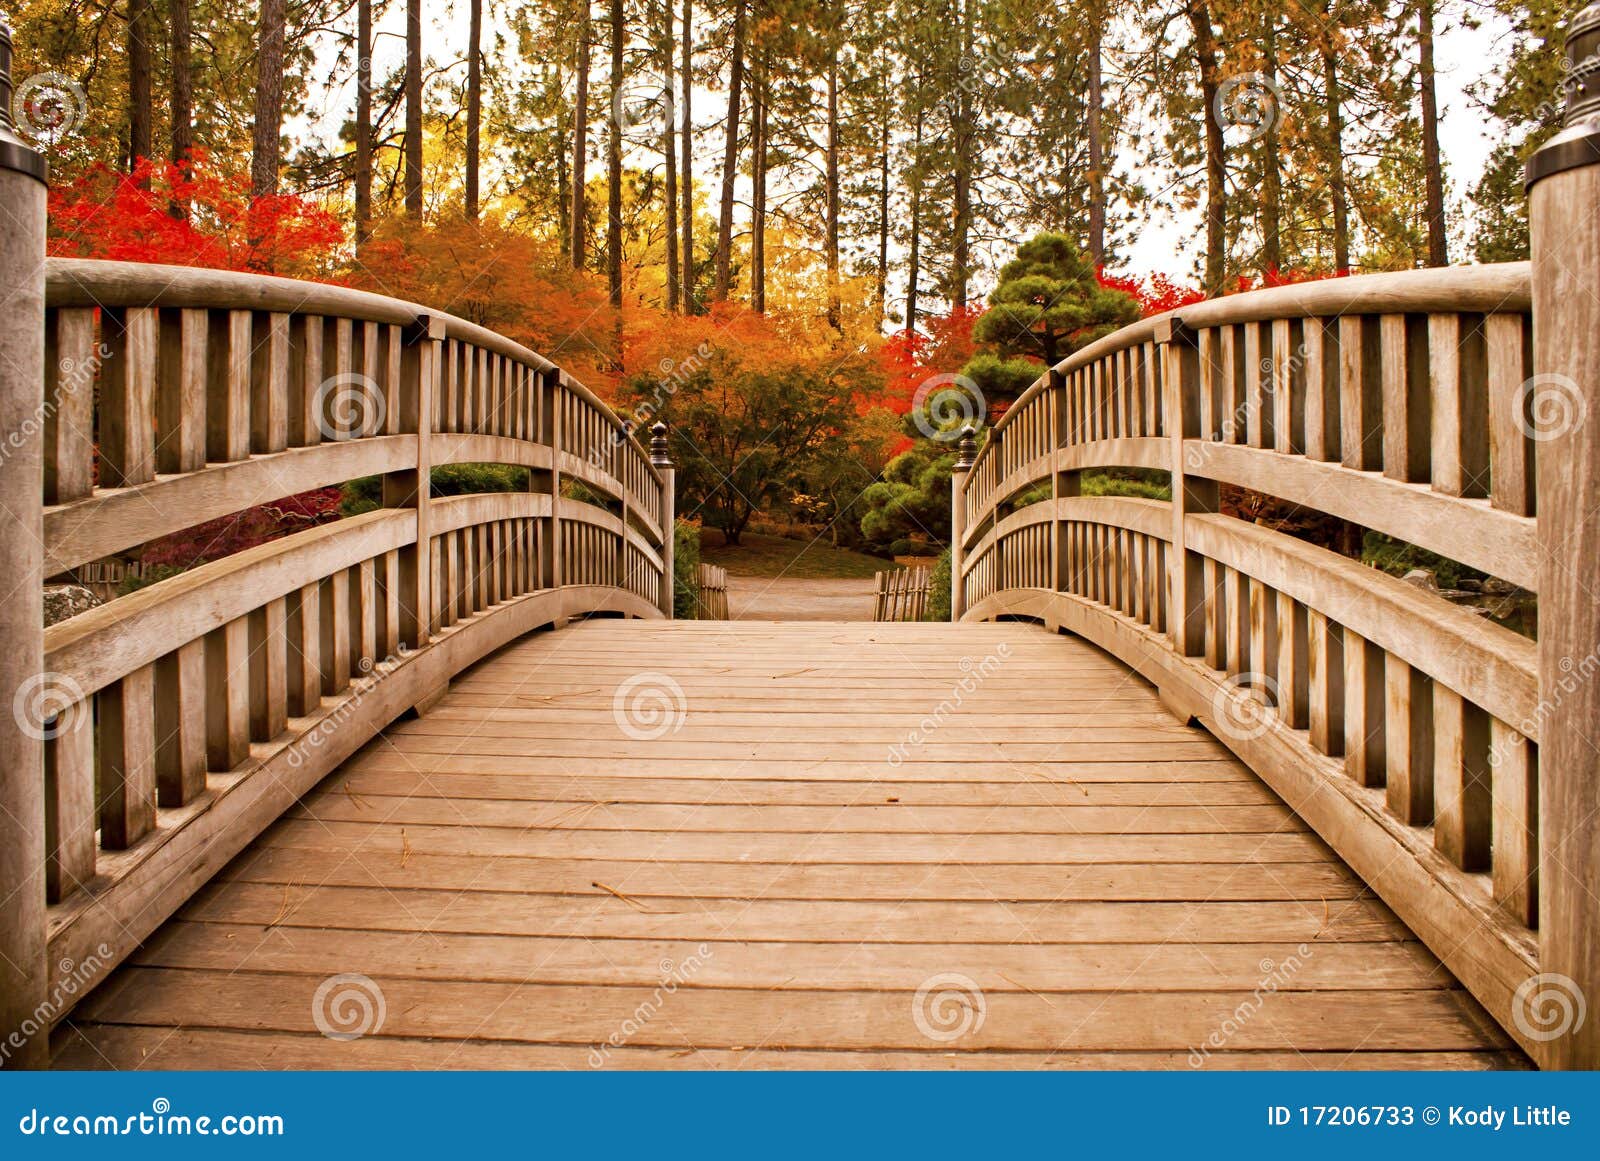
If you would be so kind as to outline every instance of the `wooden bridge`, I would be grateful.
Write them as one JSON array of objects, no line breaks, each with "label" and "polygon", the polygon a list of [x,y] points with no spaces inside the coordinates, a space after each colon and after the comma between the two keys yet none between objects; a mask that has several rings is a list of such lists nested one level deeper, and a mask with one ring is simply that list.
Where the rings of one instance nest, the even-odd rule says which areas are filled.
[{"label": "wooden bridge", "polygon": [[[1335,279],[1223,298],[1129,326],[1051,368],[978,445],[963,440],[954,491],[954,625],[673,622],[674,480],[662,429],[645,449],[605,404],[547,359],[467,321],[411,303],[335,287],[217,271],[44,259],[43,167],[19,142],[0,139],[0,282],[8,289],[0,338],[0,694],[0,1055],[23,1067],[1283,1066],[1600,1065],[1599,829],[1600,609],[1591,580],[1600,544],[1600,131],[1578,119],[1533,163],[1533,263]],[[267,500],[379,476],[380,507],[192,569],[41,632],[42,582]],[[1538,594],[1537,642],[1345,557],[1224,509],[1224,488],[1245,489],[1415,545]],[[461,462],[526,468],[526,492],[433,497],[430,470]],[[1082,495],[1084,472],[1133,467],[1169,474],[1171,502]]]}]

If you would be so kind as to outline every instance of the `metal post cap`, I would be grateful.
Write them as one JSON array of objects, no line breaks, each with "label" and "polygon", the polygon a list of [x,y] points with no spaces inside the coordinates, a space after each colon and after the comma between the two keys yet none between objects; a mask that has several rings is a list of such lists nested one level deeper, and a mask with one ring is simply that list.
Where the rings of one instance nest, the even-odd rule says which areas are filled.
[{"label": "metal post cap", "polygon": [[1530,158],[1526,168],[1525,184],[1530,187],[1539,180],[1570,169],[1600,163],[1600,2],[1590,4],[1574,15],[1567,27],[1565,42],[1566,75],[1559,88],[1566,93],[1564,128]]},{"label": "metal post cap", "polygon": [[651,435],[650,448],[651,464],[659,468],[668,468],[672,467],[669,451],[668,438],[668,427],[665,422],[659,421],[650,428]]},{"label": "metal post cap", "polygon": [[44,156],[16,133],[12,112],[14,89],[12,78],[13,43],[11,27],[4,18],[0,16],[0,168],[28,175],[42,182],[47,181],[47,165]]},{"label": "metal post cap", "polygon": [[967,425],[961,429],[957,452],[957,461],[952,469],[959,471],[968,471],[974,466],[977,452],[976,433],[974,427]]}]

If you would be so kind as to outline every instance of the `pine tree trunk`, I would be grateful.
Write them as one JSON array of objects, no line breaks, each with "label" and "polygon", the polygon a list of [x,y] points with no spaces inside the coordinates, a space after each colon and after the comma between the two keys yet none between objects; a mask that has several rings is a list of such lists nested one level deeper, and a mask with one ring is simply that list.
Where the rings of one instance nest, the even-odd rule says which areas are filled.
[{"label": "pine tree trunk", "polygon": [[751,306],[756,313],[765,313],[765,246],[767,199],[767,109],[766,70],[763,64],[753,68],[751,80],[752,130],[752,174],[753,188],[752,205]]},{"label": "pine tree trunk", "polygon": [[[951,303],[956,310],[964,309],[968,303],[969,253],[971,222],[972,145],[974,140],[973,105],[969,84],[959,82],[956,95],[957,115],[954,136],[954,211],[951,283]],[[962,61],[973,60],[973,19],[970,0],[962,0],[960,12]]]},{"label": "pine tree trunk", "polygon": [[887,280],[889,253],[889,197],[891,136],[893,112],[890,102],[887,72],[882,78],[881,137],[880,141],[878,201],[879,205],[877,274],[875,292],[877,329],[881,332],[887,313]]},{"label": "pine tree trunk", "polygon": [[[1338,67],[1338,45],[1330,40],[1323,50],[1323,61],[1326,113],[1326,130],[1329,148],[1325,163],[1328,172],[1332,217],[1334,270],[1340,274],[1350,269],[1350,248],[1349,215],[1344,165],[1342,95]],[[1334,0],[1329,0],[1326,10],[1328,26],[1338,28],[1342,22]]]},{"label": "pine tree trunk", "polygon": [[355,127],[355,206],[356,238],[358,248],[368,240],[371,231],[373,162],[372,155],[372,68],[371,57],[373,49],[372,0],[358,0],[357,55],[357,93]]},{"label": "pine tree trunk", "polygon": [[1265,271],[1278,272],[1282,266],[1281,231],[1282,181],[1280,151],[1278,109],[1276,104],[1277,78],[1276,17],[1268,11],[1263,42],[1263,71],[1272,105],[1268,112],[1272,119],[1262,139],[1263,190],[1262,209],[1262,263]]},{"label": "pine tree trunk", "polygon": [[921,220],[921,154],[925,122],[925,114],[919,85],[917,98],[918,104],[914,128],[910,215],[911,221],[908,261],[906,331],[915,331],[917,322],[920,266]]},{"label": "pine tree trunk", "polygon": [[481,70],[482,0],[470,0],[469,15],[469,27],[465,177],[465,214],[468,220],[477,220],[479,206],[482,82]]},{"label": "pine tree trunk", "polygon": [[1216,104],[1219,85],[1217,44],[1208,6],[1203,0],[1189,0],[1187,13],[1193,34],[1200,76],[1205,125],[1206,188],[1206,233],[1205,288],[1208,294],[1218,293],[1222,289],[1226,274],[1226,189],[1225,142]]},{"label": "pine tree trunk", "polygon": [[1425,206],[1427,226],[1427,265],[1437,267],[1448,265],[1447,228],[1444,203],[1442,161],[1440,153],[1434,55],[1434,0],[1420,0],[1418,7],[1419,79],[1425,175]]},{"label": "pine tree trunk", "polygon": [[685,313],[695,312],[694,290],[696,283],[693,244],[694,209],[692,95],[693,83],[693,49],[692,0],[683,0],[682,13],[681,71],[682,75],[682,114],[680,179],[682,203],[680,226],[682,234],[681,276],[682,280],[682,302]]},{"label": "pine tree trunk", "polygon": [[576,70],[577,76],[572,170],[571,257],[573,269],[584,269],[586,244],[586,203],[590,60],[592,45],[592,16],[589,0],[580,0],[581,10]]},{"label": "pine tree trunk", "polygon": [[663,91],[661,104],[665,182],[664,195],[667,310],[677,312],[680,301],[680,273],[678,243],[678,204],[676,148],[674,52],[673,17],[671,0],[661,0],[661,17],[663,24],[659,31],[663,69]]},{"label": "pine tree trunk", "polygon": [[153,146],[151,106],[152,92],[152,52],[150,38],[152,16],[150,0],[129,0],[128,15],[129,120],[128,167],[130,173],[139,159],[151,157]]},{"label": "pine tree trunk", "polygon": [[423,212],[423,143],[421,14],[422,0],[407,0],[406,66],[405,83],[406,126],[404,142],[405,176],[404,184],[406,214],[414,220],[420,220]]},{"label": "pine tree trunk", "polygon": [[733,36],[732,60],[719,212],[718,242],[713,300],[719,302],[727,300],[731,283],[731,259],[735,182],[737,171],[739,128],[742,94],[745,45],[745,24],[747,0],[736,0]]},{"label": "pine tree trunk", "polygon": [[608,176],[607,272],[611,306],[620,308],[622,303],[622,147],[623,119],[617,114],[623,107],[625,33],[624,0],[610,0],[609,32],[611,52],[610,63],[612,113],[607,140]]},{"label": "pine tree trunk", "polygon": [[1103,112],[1102,37],[1097,12],[1089,15],[1095,26],[1090,31],[1091,40],[1088,53],[1087,133],[1089,202],[1088,249],[1092,263],[1098,270],[1105,262],[1106,211]]},{"label": "pine tree trunk", "polygon": [[171,159],[180,166],[187,162],[194,145],[193,128],[192,19],[191,0],[171,0],[170,120],[171,124]]},{"label": "pine tree trunk", "polygon": [[830,54],[827,83],[826,228],[827,321],[837,331],[841,326],[839,231],[840,225],[839,123],[837,44],[833,44]]},{"label": "pine tree trunk", "polygon": [[256,198],[278,193],[281,146],[286,7],[285,0],[262,0],[259,25],[257,89],[255,99],[252,168],[252,193]]}]

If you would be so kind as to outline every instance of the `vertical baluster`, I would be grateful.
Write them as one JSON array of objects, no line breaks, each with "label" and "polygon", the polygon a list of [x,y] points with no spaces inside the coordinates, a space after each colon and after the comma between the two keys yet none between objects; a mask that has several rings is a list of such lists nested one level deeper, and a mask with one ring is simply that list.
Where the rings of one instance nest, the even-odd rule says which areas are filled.
[{"label": "vertical baluster", "polygon": [[44,748],[44,814],[46,863],[45,884],[47,902],[58,903],[95,876],[96,870],[95,830],[97,826],[94,716],[92,706],[87,700],[71,705],[52,722]]},{"label": "vertical baluster", "polygon": [[1524,388],[1530,377],[1532,364],[1532,329],[1520,314],[1491,314],[1485,322],[1491,470],[1490,500],[1494,507],[1520,515],[1535,514],[1535,446],[1528,434],[1532,429],[1527,412],[1528,399]]},{"label": "vertical baluster", "polygon": [[1450,495],[1476,497],[1488,495],[1489,445],[1489,416],[1487,355],[1482,317],[1448,313],[1428,316],[1429,383],[1432,397],[1432,485],[1434,490]]},{"label": "vertical baluster", "polygon": [[289,315],[282,313],[256,313],[253,324],[254,340],[250,378],[251,385],[250,420],[251,426],[250,451],[257,454],[283,451],[288,444],[289,368],[290,351],[289,332]]},{"label": "vertical baluster", "polygon": [[338,696],[350,683],[351,640],[349,577],[348,570],[341,570],[322,580],[319,604],[321,634],[319,648],[322,671],[322,692],[324,696]]},{"label": "vertical baluster", "polygon": [[[391,323],[382,329],[382,380],[385,403],[382,433],[395,434],[416,430],[415,422],[408,424],[403,422],[403,417],[416,406],[415,401],[407,398],[403,367],[404,363],[405,328]],[[432,418],[432,407],[422,416],[424,425]]]},{"label": "vertical baluster", "polygon": [[1337,320],[1307,318],[1301,322],[1301,341],[1304,352],[1304,450],[1309,458],[1320,461],[1337,460],[1342,456],[1340,385],[1341,381],[1340,329]]},{"label": "vertical baluster", "polygon": [[320,711],[322,692],[320,583],[313,582],[290,594],[286,604],[286,704],[288,714],[297,717],[306,716]]},{"label": "vertical baluster", "polygon": [[1203,558],[1203,607],[1205,630],[1205,658],[1208,666],[1220,670],[1225,667],[1227,658],[1227,594],[1223,576],[1224,568],[1211,558]]},{"label": "vertical baluster", "polygon": [[100,691],[98,696],[99,760],[98,786],[101,847],[110,850],[126,849],[154,829],[156,805],[155,748],[155,720],[153,667],[145,665]]},{"label": "vertical baluster", "polygon": [[1246,385],[1246,425],[1249,446],[1259,448],[1275,447],[1276,365],[1277,352],[1274,346],[1272,324],[1257,322],[1244,325],[1244,349],[1243,362]]},{"label": "vertical baluster", "polygon": [[320,391],[324,376],[324,339],[327,327],[325,319],[319,316],[293,315],[290,324],[290,340],[288,438],[291,447],[315,446],[323,441],[320,419]]},{"label": "vertical baluster", "polygon": [[246,309],[210,312],[207,348],[208,381],[206,418],[207,422],[206,455],[209,462],[235,462],[249,455],[251,426],[250,411],[253,324],[252,313]]},{"label": "vertical baluster", "polygon": [[1250,655],[1250,607],[1247,578],[1235,569],[1225,568],[1224,573],[1226,619],[1224,628],[1226,643],[1226,669],[1231,676],[1246,672]]},{"label": "vertical baluster", "polygon": [[284,598],[275,598],[248,615],[250,736],[255,741],[270,741],[283,732],[287,721],[287,660],[286,605]]},{"label": "vertical baluster", "polygon": [[1339,757],[1344,751],[1345,709],[1343,639],[1340,627],[1329,622],[1324,613],[1308,608],[1307,619],[1309,722],[1310,740],[1313,748],[1331,757]]},{"label": "vertical baluster", "polygon": [[206,407],[208,315],[204,309],[175,309],[161,311],[156,404],[157,445],[156,450],[156,470],[163,473],[180,473],[201,470],[206,462]]},{"label": "vertical baluster", "polygon": [[211,771],[228,772],[248,758],[250,738],[250,686],[248,625],[241,617],[210,632],[205,637],[207,696],[207,764]]},{"label": "vertical baluster", "polygon": [[1248,598],[1250,623],[1249,640],[1250,644],[1249,667],[1255,676],[1251,686],[1263,688],[1270,702],[1281,708],[1283,698],[1278,659],[1279,634],[1277,594],[1255,578],[1248,578]]},{"label": "vertical baluster", "polygon": [[389,550],[382,559],[380,608],[382,613],[378,651],[384,658],[391,658],[397,655],[402,640],[401,605],[402,583],[401,579],[402,559],[400,550]]},{"label": "vertical baluster", "polygon": [[207,703],[205,641],[201,639],[186,643],[157,661],[155,669],[156,778],[159,804],[164,807],[179,807],[192,801],[205,791],[207,768]]},{"label": "vertical baluster", "polygon": [[1397,657],[1390,655],[1386,659],[1386,692],[1385,715],[1386,743],[1386,800],[1389,811],[1408,826],[1427,826],[1433,819],[1434,724],[1432,683],[1425,675]]},{"label": "vertical baluster", "polygon": [[1439,682],[1434,682],[1435,765],[1434,772],[1435,849],[1462,870],[1483,870],[1490,866],[1492,800],[1489,764],[1489,715]]},{"label": "vertical baluster", "polygon": [[1341,462],[1347,468],[1376,471],[1383,467],[1383,360],[1379,322],[1375,319],[1352,315],[1339,318],[1340,385],[1339,392],[1340,412]]},{"label": "vertical baluster", "polygon": [[102,310],[102,329],[108,353],[101,371],[99,419],[100,485],[107,487],[120,487],[149,482],[155,475],[154,428],[154,389],[159,334],[157,310],[142,308]]},{"label": "vertical baluster", "polygon": [[65,503],[91,495],[94,461],[94,385],[99,359],[95,346],[93,310],[59,308],[46,315],[43,475],[45,504]]},{"label": "vertical baluster", "polygon": [[1491,721],[1491,752],[1494,762],[1491,774],[1492,819],[1492,895],[1500,908],[1518,922],[1531,927],[1537,925],[1539,848],[1538,823],[1538,748],[1507,724],[1496,719]]},{"label": "vertical baluster", "polygon": [[322,391],[322,402],[317,418],[322,427],[325,438],[332,440],[347,440],[358,434],[355,422],[366,422],[369,412],[364,408],[337,406],[341,395],[347,394],[349,378],[358,372],[354,319],[335,317],[332,321],[330,334],[324,348],[324,385]]},{"label": "vertical baluster", "polygon": [[1431,399],[1429,385],[1429,323],[1425,316],[1389,314],[1381,318],[1383,469],[1388,477],[1409,482],[1426,482],[1430,479],[1432,438]]},{"label": "vertical baluster", "polygon": [[1384,784],[1385,766],[1385,657],[1383,649],[1346,627],[1344,634],[1345,738],[1345,768],[1350,777],[1362,786],[1380,786]]},{"label": "vertical baluster", "polygon": [[1309,720],[1310,704],[1309,628],[1306,608],[1282,591],[1276,593],[1277,663],[1278,703],[1279,715],[1286,724],[1296,729],[1306,728]]}]

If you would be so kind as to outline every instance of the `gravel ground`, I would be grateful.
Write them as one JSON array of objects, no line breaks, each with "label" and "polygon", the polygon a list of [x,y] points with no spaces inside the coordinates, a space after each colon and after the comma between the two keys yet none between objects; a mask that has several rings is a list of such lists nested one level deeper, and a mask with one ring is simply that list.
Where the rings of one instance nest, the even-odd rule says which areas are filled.
[{"label": "gravel ground", "polygon": [[798,579],[730,576],[728,580],[728,596],[731,620],[803,621],[872,621],[874,607],[873,579]]}]

